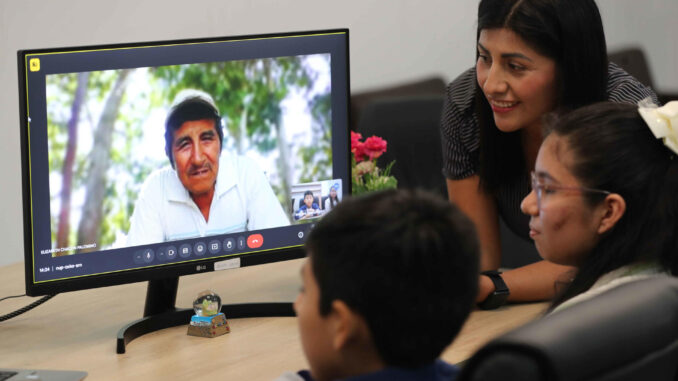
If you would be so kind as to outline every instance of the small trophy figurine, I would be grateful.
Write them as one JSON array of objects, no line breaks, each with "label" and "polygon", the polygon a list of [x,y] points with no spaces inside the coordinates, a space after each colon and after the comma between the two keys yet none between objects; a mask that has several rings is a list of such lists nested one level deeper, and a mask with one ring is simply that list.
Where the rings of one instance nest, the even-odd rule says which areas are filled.
[{"label": "small trophy figurine", "polygon": [[215,337],[230,332],[229,326],[224,314],[220,312],[221,306],[221,298],[215,293],[209,290],[200,293],[193,303],[194,310],[196,314],[192,316],[188,329],[187,335],[206,337]]}]

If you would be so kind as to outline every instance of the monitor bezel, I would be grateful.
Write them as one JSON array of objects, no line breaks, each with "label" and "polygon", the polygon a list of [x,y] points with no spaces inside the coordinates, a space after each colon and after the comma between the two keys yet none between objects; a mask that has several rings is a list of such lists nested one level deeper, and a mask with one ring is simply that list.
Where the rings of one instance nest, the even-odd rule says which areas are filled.
[{"label": "monitor bezel", "polygon": [[[24,262],[26,294],[30,296],[44,295],[131,283],[164,279],[215,271],[214,264],[225,259],[221,257],[212,257],[185,263],[169,264],[157,267],[124,270],[119,272],[90,275],[82,277],[37,283],[33,281],[34,264],[32,214],[30,176],[29,122],[27,112],[27,92],[26,85],[27,67],[25,59],[27,55],[109,49],[148,47],[183,44],[192,44],[240,40],[265,39],[326,34],[345,34],[346,100],[346,138],[349,142],[350,99],[349,28],[336,29],[312,30],[291,32],[179,39],[65,47],[30,49],[17,50],[18,68],[20,136],[22,186]],[[239,258],[239,267],[243,267],[301,258],[305,256],[303,245],[292,247],[275,249],[270,251],[240,254],[229,258]],[[346,197],[351,191],[351,177],[349,172],[343,190]],[[350,168],[350,155],[347,155],[346,168]]]}]

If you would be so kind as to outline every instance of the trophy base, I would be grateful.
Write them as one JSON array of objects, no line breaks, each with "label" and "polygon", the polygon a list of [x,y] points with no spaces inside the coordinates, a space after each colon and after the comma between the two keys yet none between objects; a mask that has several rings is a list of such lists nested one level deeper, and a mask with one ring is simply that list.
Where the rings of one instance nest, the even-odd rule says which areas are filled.
[{"label": "trophy base", "polygon": [[202,317],[196,315],[192,316],[190,324],[189,323],[187,334],[193,336],[213,338],[230,332],[230,328],[226,319],[224,313],[218,313],[217,315],[209,317]]}]

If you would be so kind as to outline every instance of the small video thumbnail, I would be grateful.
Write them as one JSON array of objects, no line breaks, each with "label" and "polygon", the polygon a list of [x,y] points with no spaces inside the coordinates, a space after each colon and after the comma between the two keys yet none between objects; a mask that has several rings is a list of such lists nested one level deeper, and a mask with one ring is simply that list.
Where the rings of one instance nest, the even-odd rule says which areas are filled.
[{"label": "small video thumbnail", "polygon": [[341,179],[333,179],[322,181],[299,184],[292,186],[291,193],[292,196],[290,212],[295,222],[304,222],[304,221],[318,218],[328,212],[341,201],[342,195],[342,183]]}]

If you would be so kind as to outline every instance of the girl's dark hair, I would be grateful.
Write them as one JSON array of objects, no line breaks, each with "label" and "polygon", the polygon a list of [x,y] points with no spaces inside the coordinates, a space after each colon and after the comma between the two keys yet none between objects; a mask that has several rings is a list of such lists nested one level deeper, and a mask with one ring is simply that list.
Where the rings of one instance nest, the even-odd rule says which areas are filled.
[{"label": "girl's dark hair", "polygon": [[[568,110],[606,99],[607,73],[608,62],[605,39],[601,17],[594,0],[481,0],[478,9],[477,40],[482,29],[506,28],[513,32],[538,53],[555,61],[556,65],[559,110]],[[491,109],[480,88],[476,83],[475,110],[480,127],[480,157],[479,176],[484,189],[494,193],[499,187],[525,172],[525,163],[519,131],[508,133],[501,132],[495,125]]]},{"label": "girl's dark hair", "polygon": [[[611,231],[602,236],[598,244],[579,266],[578,273],[568,287],[554,300],[553,307],[576,295],[588,290],[599,277],[608,272],[631,263],[644,262],[656,263],[674,275],[678,275],[678,159],[660,140],[655,138],[634,105],[603,102],[581,108],[570,113],[546,122],[545,135],[550,133],[564,138],[573,158],[570,170],[585,187],[605,190],[622,195],[626,204],[626,211]],[[588,194],[587,201],[592,204],[601,201]]]}]

